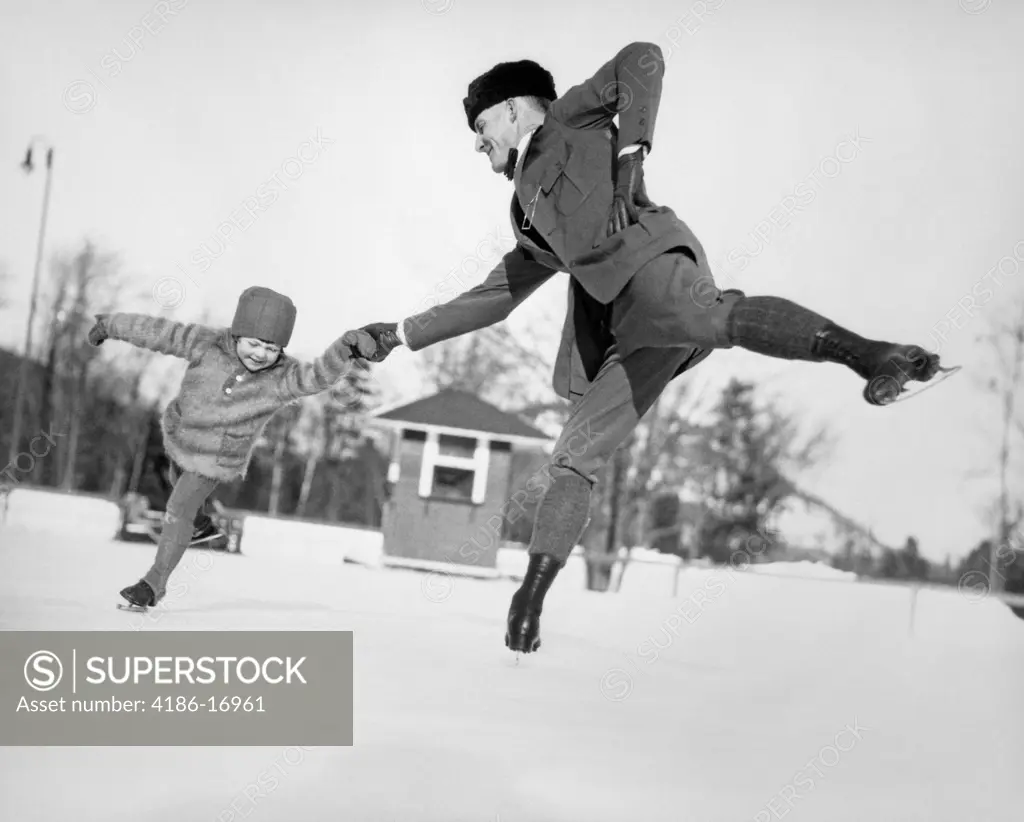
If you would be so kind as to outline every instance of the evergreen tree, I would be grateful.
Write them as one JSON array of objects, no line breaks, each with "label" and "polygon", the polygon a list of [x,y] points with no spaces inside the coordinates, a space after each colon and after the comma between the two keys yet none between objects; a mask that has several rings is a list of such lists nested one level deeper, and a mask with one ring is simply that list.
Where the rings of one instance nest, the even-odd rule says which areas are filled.
[{"label": "evergreen tree", "polygon": [[706,512],[698,530],[699,554],[719,563],[762,560],[770,555],[775,540],[768,531],[769,522],[793,494],[793,486],[788,477],[813,465],[820,457],[826,442],[824,431],[819,431],[804,443],[800,443],[797,422],[772,406],[755,403],[754,385],[733,378],[725,388],[708,424],[693,437],[693,471],[701,483]]}]

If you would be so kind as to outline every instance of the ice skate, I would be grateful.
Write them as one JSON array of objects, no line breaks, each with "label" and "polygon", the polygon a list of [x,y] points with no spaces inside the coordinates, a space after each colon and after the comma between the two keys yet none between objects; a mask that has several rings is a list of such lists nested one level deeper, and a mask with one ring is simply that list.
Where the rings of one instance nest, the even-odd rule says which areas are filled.
[{"label": "ice skate", "polygon": [[846,365],[867,381],[862,395],[870,405],[883,406],[907,399],[926,389],[924,387],[912,393],[905,386],[910,382],[928,383],[941,372],[949,376],[960,368],[942,368],[938,355],[928,352],[919,346],[865,340],[834,325],[830,324],[816,335],[814,354],[821,358]]},{"label": "ice skate", "polygon": [[[189,547],[205,544],[214,541],[220,537],[224,536],[224,533],[215,526],[211,520],[205,524],[195,529],[190,539]],[[147,534],[153,542],[159,543],[162,530],[154,526],[147,528]]]},{"label": "ice skate", "polygon": [[218,529],[211,520],[202,526],[195,529],[189,543],[191,547],[211,542],[222,536],[223,532]]},{"label": "ice skate", "polygon": [[505,641],[506,647],[517,653],[534,653],[541,647],[540,630],[540,616],[542,612],[543,599],[552,582],[564,564],[547,554],[532,554],[524,580],[519,590],[513,595],[508,615]]},{"label": "ice skate", "polygon": [[908,345],[890,345],[869,368],[867,375],[868,383],[863,392],[864,400],[873,405],[881,406],[907,400],[927,389],[922,387],[912,393],[905,385],[913,381],[925,383],[931,382],[939,373],[947,374],[926,388],[933,387],[959,370],[959,366],[948,368],[941,367],[938,355],[927,352],[918,346]]},{"label": "ice skate", "polygon": [[141,580],[135,584],[121,590],[120,595],[125,599],[127,604],[118,603],[119,609],[143,613],[147,612],[149,608],[154,607],[157,601],[155,593],[149,584],[145,580]]},{"label": "ice skate", "polygon": [[541,606],[530,603],[521,589],[513,597],[508,616],[505,640],[506,647],[517,653],[531,653],[536,651],[541,647],[540,630],[540,622]]}]

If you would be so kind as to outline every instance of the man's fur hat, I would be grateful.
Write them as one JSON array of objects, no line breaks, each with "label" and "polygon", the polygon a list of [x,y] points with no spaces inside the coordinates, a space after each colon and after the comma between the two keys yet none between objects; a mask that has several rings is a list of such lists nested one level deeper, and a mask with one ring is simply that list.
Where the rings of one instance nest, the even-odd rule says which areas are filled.
[{"label": "man's fur hat", "polygon": [[480,113],[494,105],[514,97],[533,96],[553,101],[557,98],[553,76],[537,63],[529,60],[521,61],[500,63],[475,79],[469,84],[468,93],[463,102],[470,130],[475,131],[475,122]]}]

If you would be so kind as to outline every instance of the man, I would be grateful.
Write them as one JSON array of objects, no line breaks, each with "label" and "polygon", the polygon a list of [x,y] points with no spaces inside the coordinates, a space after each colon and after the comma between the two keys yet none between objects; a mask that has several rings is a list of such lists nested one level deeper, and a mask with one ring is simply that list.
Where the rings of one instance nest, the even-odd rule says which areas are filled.
[{"label": "man", "polygon": [[511,218],[517,244],[481,283],[445,304],[398,322],[364,326],[378,346],[367,358],[379,362],[401,343],[413,351],[499,322],[557,271],[570,274],[570,301],[554,375],[555,391],[573,405],[548,467],[545,491],[538,508],[525,578],[510,604],[505,642],[512,651],[533,652],[540,648],[539,620],[545,594],[586,528],[592,487],[601,468],[673,378],[696,365],[716,349],[737,346],[772,357],[844,364],[868,382],[862,395],[874,406],[892,402],[910,380],[929,381],[939,370],[939,358],[915,347],[865,339],[786,299],[717,289],[700,242],[670,208],[655,205],[646,197],[642,165],[653,147],[665,63],[657,45],[633,42],[587,80],[558,98],[551,74],[531,60],[499,64],[470,83],[463,105],[477,151],[486,154],[493,170],[513,182]]}]

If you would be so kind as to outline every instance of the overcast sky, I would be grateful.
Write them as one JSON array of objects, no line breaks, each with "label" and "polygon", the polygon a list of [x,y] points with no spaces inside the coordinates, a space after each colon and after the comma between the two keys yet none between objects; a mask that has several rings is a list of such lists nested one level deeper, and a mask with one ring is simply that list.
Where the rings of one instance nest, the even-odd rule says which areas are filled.
[{"label": "overcast sky", "polygon": [[[44,180],[17,168],[32,134],[43,134],[57,147],[47,251],[70,250],[86,236],[120,255],[139,292],[157,295],[124,308],[158,313],[162,303],[181,302],[176,316],[228,323],[240,290],[256,283],[289,293],[299,308],[292,352],[312,357],[347,328],[415,313],[446,287],[478,283],[511,242],[507,212],[511,188],[474,149],[460,104],[469,80],[499,61],[532,57],[553,72],[559,93],[586,78],[631,40],[654,41],[666,56],[666,77],[646,182],[650,196],[674,209],[704,243],[722,286],[793,298],[864,335],[936,346],[941,322],[948,325],[941,351],[951,362],[977,363],[981,351],[974,339],[1022,287],[1014,273],[1024,256],[1020,34],[1024,8],[1010,0],[877,0],[762,3],[758,0],[610,3],[421,1],[329,2],[77,0],[0,6],[0,261],[14,280],[6,289],[14,305],[0,316],[0,345],[21,346]],[[971,473],[995,466],[997,420],[968,370],[906,405],[877,410],[861,400],[862,381],[840,366],[774,361],[736,350],[714,354],[692,378],[717,381],[734,374],[763,380],[766,394],[813,423],[829,419],[840,440],[832,460],[805,480],[815,490],[895,544],[914,533],[930,558],[962,555],[985,534],[980,512],[994,489]],[[553,358],[565,307],[567,279],[562,274],[509,321]],[[414,353],[402,350],[379,370],[390,399],[413,398],[420,391]],[[955,308],[984,279],[991,292],[972,307]]]}]

